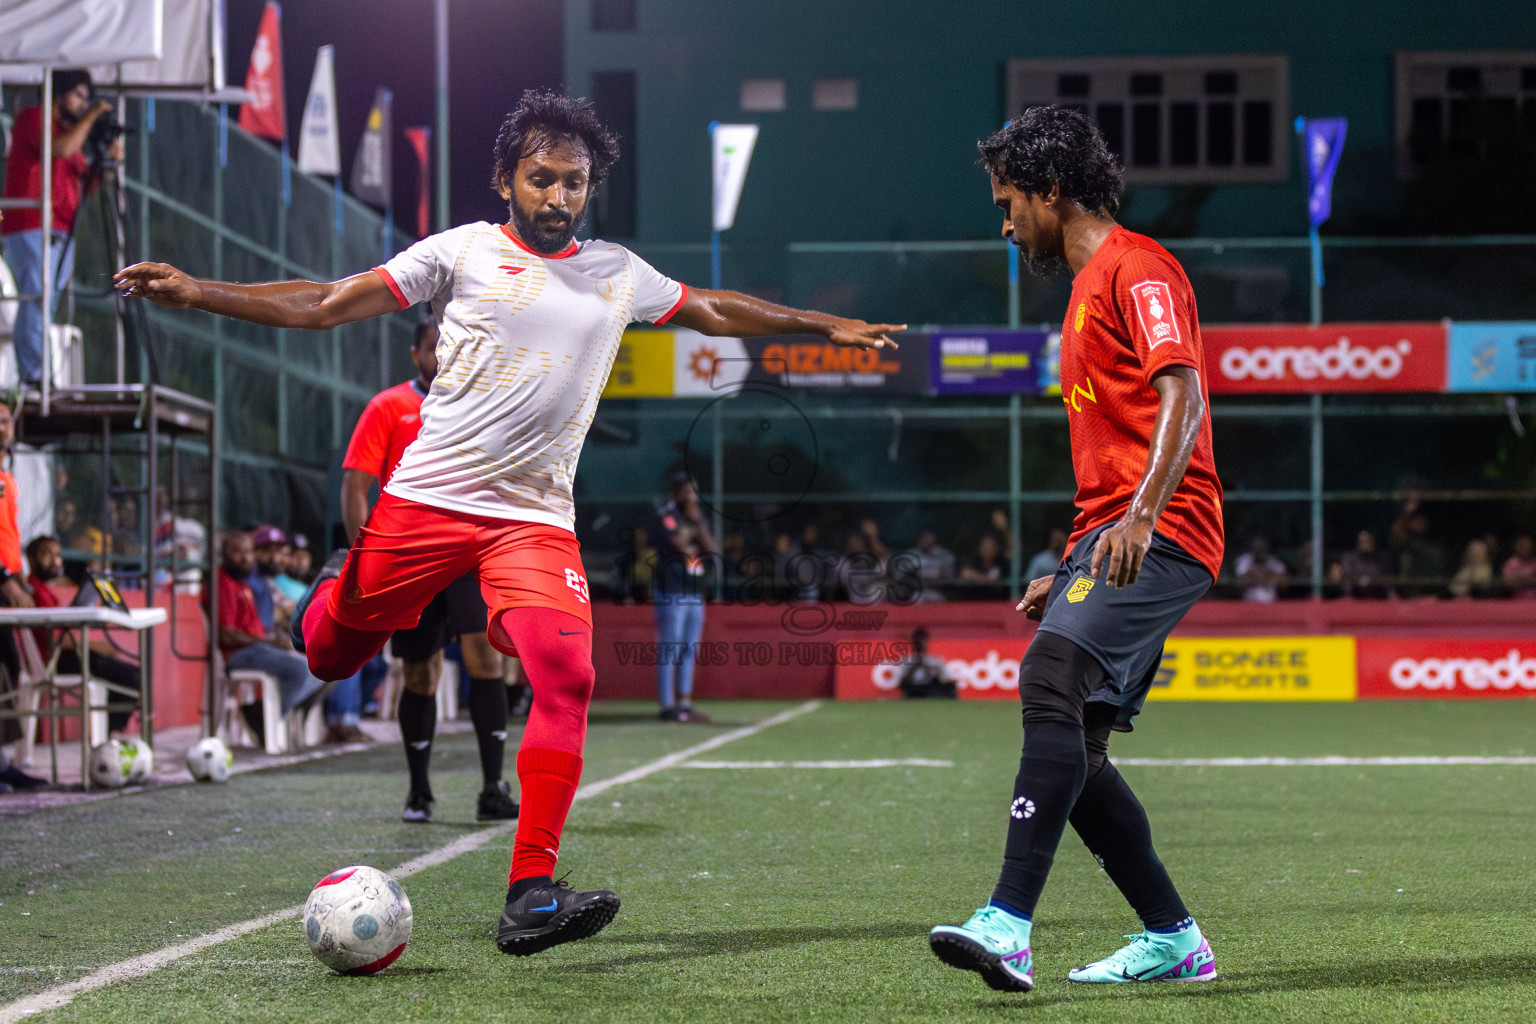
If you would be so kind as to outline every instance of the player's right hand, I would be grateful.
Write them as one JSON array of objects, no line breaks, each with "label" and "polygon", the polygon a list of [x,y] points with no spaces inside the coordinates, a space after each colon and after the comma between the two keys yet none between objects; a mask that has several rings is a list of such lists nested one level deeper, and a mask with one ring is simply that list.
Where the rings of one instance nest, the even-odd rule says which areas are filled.
[{"label": "player's right hand", "polygon": [[147,262],[133,265],[118,271],[113,280],[114,287],[125,297],[139,295],[157,304],[175,308],[187,308],[193,305],[202,292],[200,282],[169,264]]},{"label": "player's right hand", "polygon": [[1035,579],[1029,583],[1024,597],[1017,606],[1015,610],[1024,612],[1028,619],[1036,621],[1041,620],[1054,578],[1054,574]]}]

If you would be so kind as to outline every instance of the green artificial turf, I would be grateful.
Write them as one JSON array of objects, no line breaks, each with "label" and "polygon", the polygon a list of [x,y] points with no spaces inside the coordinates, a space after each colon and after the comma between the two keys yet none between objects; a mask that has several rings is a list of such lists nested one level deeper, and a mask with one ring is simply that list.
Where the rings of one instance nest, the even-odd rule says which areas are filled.
[{"label": "green artificial turf", "polygon": [[[561,860],[577,888],[613,887],[625,899],[622,913],[602,935],[522,960],[499,955],[489,935],[503,895],[508,842],[501,840],[405,880],[416,918],[412,943],[396,966],[371,980],[332,976],[310,957],[296,919],[212,948],[148,976],[89,993],[41,1020],[117,1021],[880,1021],[1536,1021],[1536,963],[1529,920],[1536,893],[1536,766],[1123,768],[1151,815],[1160,852],[1212,942],[1222,979],[1206,985],[1085,988],[1064,982],[1067,968],[1113,951],[1137,922],[1070,831],[1036,917],[1036,992],[1000,995],[931,957],[924,937],[931,924],[962,920],[988,896],[997,869],[1018,753],[1018,708],[1005,703],[834,704],[700,756],[709,760],[949,758],[952,768],[668,770],[575,805]],[[236,778],[228,787],[182,787],[11,819],[0,850],[0,1005],[102,965],[298,902],[327,870],[358,861],[389,869],[469,830],[476,777],[471,737],[442,739],[435,767],[441,824],[407,827],[396,820],[404,786],[398,750],[385,749]],[[1532,754],[1536,701],[1324,705],[1158,704],[1111,751],[1127,757]],[[716,705],[720,727],[655,723],[641,704],[596,709],[585,781],[607,777],[790,705]]]}]

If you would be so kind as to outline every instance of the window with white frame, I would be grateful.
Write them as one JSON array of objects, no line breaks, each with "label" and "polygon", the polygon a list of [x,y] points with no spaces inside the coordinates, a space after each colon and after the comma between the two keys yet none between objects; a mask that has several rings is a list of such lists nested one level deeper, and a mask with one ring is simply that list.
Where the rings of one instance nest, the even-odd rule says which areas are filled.
[{"label": "window with white frame", "polygon": [[1007,69],[1007,111],[1010,118],[1035,105],[1074,107],[1092,120],[1125,166],[1127,181],[1156,184],[1256,182],[1282,180],[1288,176],[1290,120],[1287,56],[1283,55],[1231,55],[1225,56],[1042,59],[1010,59]]},{"label": "window with white frame", "polygon": [[1399,52],[1396,56],[1396,126],[1399,166],[1404,175],[1446,156],[1506,156],[1522,146],[1536,145],[1536,50],[1446,52]]}]

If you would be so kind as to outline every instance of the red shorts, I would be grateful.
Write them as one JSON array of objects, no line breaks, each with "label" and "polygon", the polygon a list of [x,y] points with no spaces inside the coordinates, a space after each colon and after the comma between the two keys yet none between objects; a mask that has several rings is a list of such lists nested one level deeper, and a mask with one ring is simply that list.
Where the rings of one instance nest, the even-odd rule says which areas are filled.
[{"label": "red shorts", "polygon": [[502,614],[517,607],[542,607],[568,612],[591,627],[590,598],[578,543],[572,532],[545,524],[482,516],[434,507],[384,493],[379,499],[351,551],[327,604],[328,613],[343,626],[366,631],[402,630],[416,626],[427,603],[459,576],[475,570],[490,614],[487,634],[493,645],[511,655],[513,644],[500,622]]}]

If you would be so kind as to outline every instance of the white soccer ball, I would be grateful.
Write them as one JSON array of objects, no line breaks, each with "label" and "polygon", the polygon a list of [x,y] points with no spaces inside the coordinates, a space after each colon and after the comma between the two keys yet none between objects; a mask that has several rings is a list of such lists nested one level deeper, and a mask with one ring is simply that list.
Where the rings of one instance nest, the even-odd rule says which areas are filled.
[{"label": "white soccer ball", "polygon": [[196,781],[219,783],[227,781],[231,772],[233,761],[232,752],[216,737],[208,737],[199,741],[188,750],[186,757],[186,764],[189,772]]},{"label": "white soccer ball", "polygon": [[140,739],[126,739],[118,741],[132,751],[133,755],[128,783],[137,784],[145,780],[153,769],[154,758],[153,751],[149,744]]},{"label": "white soccer ball", "polygon": [[383,970],[399,957],[409,940],[412,926],[412,912],[409,900],[396,879],[369,866],[350,866],[335,871],[316,884],[306,903],[303,916],[305,932],[312,952],[324,965],[341,974],[370,975]]},{"label": "white soccer ball", "polygon": [[128,784],[132,775],[137,748],[119,740],[110,740],[91,749],[88,767],[92,784],[111,789],[120,788]]}]

